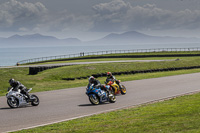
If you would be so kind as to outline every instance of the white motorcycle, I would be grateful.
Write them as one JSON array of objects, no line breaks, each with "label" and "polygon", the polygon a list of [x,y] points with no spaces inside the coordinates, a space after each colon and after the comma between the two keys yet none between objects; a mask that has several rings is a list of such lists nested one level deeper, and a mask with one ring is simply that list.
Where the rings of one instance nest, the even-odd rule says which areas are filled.
[{"label": "white motorcycle", "polygon": [[[14,91],[13,89],[15,88],[11,87],[13,88],[8,88],[8,93],[6,94],[7,100],[7,104],[12,108],[17,108],[17,107],[29,105],[30,102],[32,106],[38,106],[39,104],[39,98],[35,95],[34,94],[30,95],[30,99],[28,99],[28,97],[24,94],[21,93],[20,89],[17,90],[19,91]],[[28,94],[32,89],[31,87],[28,91]]]}]

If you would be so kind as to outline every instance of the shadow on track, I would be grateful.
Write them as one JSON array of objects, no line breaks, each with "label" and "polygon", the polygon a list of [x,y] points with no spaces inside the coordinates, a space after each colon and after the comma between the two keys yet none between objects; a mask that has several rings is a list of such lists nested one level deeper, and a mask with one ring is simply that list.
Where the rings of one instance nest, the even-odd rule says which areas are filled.
[{"label": "shadow on track", "polygon": [[0,108],[0,110],[5,110],[16,109],[16,108],[4,107],[5,108]]},{"label": "shadow on track", "polygon": [[86,106],[96,106],[92,104],[81,104],[77,106],[83,107]]},{"label": "shadow on track", "polygon": [[0,110],[4,110],[15,109],[27,108],[34,107],[30,105],[25,105],[27,106],[22,106],[17,108],[13,108],[7,107],[0,108]]},{"label": "shadow on track", "polygon": [[107,104],[111,104],[109,103],[101,103],[97,105],[89,104],[83,104],[77,105],[81,107],[87,106],[85,107],[90,106],[98,106]]}]

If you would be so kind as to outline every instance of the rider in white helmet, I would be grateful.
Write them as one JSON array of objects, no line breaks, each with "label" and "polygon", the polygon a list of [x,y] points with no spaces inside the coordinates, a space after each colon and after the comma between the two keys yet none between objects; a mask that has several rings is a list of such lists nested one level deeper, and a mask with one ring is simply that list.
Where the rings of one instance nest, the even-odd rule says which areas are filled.
[{"label": "rider in white helmet", "polygon": [[92,76],[90,76],[88,80],[89,80],[88,87],[92,84],[94,84],[95,89],[96,88],[99,88],[103,90],[108,91],[106,87],[103,85],[101,85],[100,81],[96,79]]}]

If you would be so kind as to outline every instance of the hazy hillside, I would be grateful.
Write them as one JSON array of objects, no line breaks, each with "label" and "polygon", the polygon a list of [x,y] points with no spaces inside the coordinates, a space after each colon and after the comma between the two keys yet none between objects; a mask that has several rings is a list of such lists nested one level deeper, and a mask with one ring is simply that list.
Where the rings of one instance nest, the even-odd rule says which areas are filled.
[{"label": "hazy hillside", "polygon": [[14,35],[10,37],[6,38],[1,38],[0,36],[0,46],[3,47],[26,47],[45,46],[49,46],[68,45],[105,45],[110,44],[114,45],[119,44],[119,45],[132,44],[158,44],[177,43],[200,43],[200,38],[186,38],[180,37],[160,36],[152,36],[141,33],[134,31],[129,31],[131,32],[127,32],[120,34],[112,33],[100,39],[92,41],[83,42],[77,38],[73,38],[59,39],[55,37],[51,36],[47,36],[39,34],[25,35],[22,36],[18,35]]},{"label": "hazy hillside", "polygon": [[144,34],[134,31],[129,31],[131,32],[127,32],[120,34],[112,33],[106,36],[105,37],[98,40],[88,42],[91,44],[124,44],[147,43],[180,43],[187,43],[192,42],[190,43],[200,42],[200,38],[189,38],[177,37],[163,36],[165,37],[159,36],[152,36]]},{"label": "hazy hillside", "polygon": [[14,35],[10,37],[6,38],[0,38],[0,46],[8,46],[6,47],[12,46],[10,47],[17,46],[15,47],[22,46],[28,46],[26,47],[33,46],[48,46],[65,45],[74,45],[79,44],[82,42],[79,39],[75,38],[58,39],[58,38],[51,36],[46,36],[39,34],[33,34],[31,35],[24,35],[22,36],[18,35]]}]

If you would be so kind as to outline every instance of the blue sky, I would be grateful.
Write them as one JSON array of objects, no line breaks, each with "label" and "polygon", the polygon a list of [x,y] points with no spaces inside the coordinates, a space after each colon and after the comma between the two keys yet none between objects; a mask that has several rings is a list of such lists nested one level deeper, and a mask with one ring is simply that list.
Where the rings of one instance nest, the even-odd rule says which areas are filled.
[{"label": "blue sky", "polygon": [[71,37],[78,38],[82,40],[92,40],[100,38],[110,33],[120,33],[133,30],[152,35],[173,36],[200,37],[199,31],[200,31],[200,0],[0,0],[0,37],[7,37],[16,34],[20,35],[38,33],[46,35],[51,35],[60,38],[67,38]]}]

